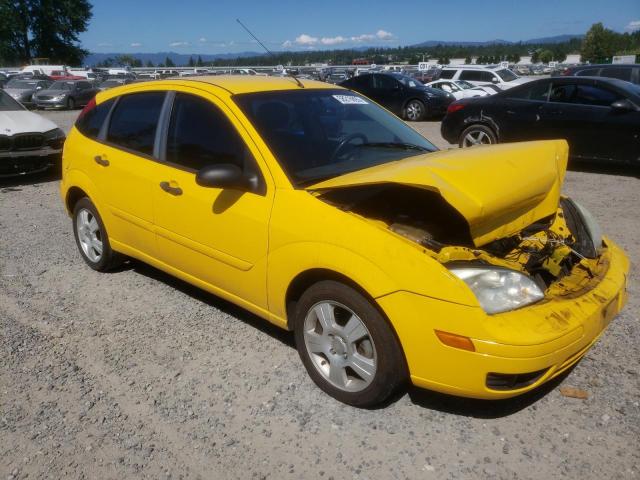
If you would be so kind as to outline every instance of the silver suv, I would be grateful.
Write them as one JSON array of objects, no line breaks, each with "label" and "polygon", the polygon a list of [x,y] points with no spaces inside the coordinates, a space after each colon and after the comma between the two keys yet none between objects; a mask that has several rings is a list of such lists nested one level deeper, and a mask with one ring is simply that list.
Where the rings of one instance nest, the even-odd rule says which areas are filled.
[{"label": "silver suv", "polygon": [[509,69],[501,66],[494,67],[466,65],[455,67],[444,67],[441,72],[439,79],[463,80],[477,86],[492,84],[497,86],[502,89],[507,89],[530,81],[531,79],[520,77]]}]

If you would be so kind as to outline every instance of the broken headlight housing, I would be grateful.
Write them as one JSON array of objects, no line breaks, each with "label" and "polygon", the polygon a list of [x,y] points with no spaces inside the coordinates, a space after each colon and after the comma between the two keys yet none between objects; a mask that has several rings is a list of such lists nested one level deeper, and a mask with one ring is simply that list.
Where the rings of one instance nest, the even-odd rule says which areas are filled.
[{"label": "broken headlight housing", "polygon": [[451,272],[466,283],[473,292],[484,311],[489,314],[493,314],[516,309],[536,302],[544,298],[544,293],[540,288],[531,278],[524,274],[513,270],[502,268],[479,266],[456,266],[449,268]]}]

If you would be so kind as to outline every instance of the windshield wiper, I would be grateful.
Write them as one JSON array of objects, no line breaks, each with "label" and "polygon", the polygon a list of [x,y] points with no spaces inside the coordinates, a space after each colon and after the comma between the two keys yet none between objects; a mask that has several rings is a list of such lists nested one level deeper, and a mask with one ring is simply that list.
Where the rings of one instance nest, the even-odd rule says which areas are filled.
[{"label": "windshield wiper", "polygon": [[371,147],[390,148],[408,150],[417,150],[422,151],[431,152],[431,150],[421,146],[409,143],[399,142],[368,142],[360,144],[354,146],[359,147]]}]

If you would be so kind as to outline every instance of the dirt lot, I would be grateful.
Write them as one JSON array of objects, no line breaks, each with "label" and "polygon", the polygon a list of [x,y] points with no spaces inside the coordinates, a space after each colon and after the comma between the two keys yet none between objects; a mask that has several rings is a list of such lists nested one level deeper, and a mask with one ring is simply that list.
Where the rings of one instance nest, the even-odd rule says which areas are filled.
[{"label": "dirt lot", "polygon": [[[71,225],[58,196],[58,181],[50,176],[5,181],[0,187],[0,475],[4,478],[196,478],[451,479],[474,478],[542,479],[612,479],[640,477],[640,367],[639,363],[640,249],[640,180],[630,172],[583,166],[568,173],[564,191],[586,205],[598,217],[604,230],[630,254],[634,269],[629,281],[630,303],[591,352],[565,377],[526,397],[495,403],[459,399],[411,389],[384,408],[368,411],[351,408],[329,398],[312,384],[298,358],[290,334],[280,331],[240,309],[139,263],[109,274],[95,273],[82,262],[73,240]],[[578,387],[590,393],[587,400],[567,398],[559,393],[559,385]],[[415,126],[444,147],[437,121]],[[45,113],[67,130],[77,112]]]}]

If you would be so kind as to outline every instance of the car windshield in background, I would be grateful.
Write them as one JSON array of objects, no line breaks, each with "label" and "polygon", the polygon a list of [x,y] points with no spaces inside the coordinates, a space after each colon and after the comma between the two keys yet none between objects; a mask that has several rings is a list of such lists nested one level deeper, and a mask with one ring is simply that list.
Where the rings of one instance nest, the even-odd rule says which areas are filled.
[{"label": "car windshield in background", "polygon": [[16,79],[9,81],[5,86],[6,88],[17,89],[32,89],[36,88],[37,84],[37,81],[23,80],[17,80]]},{"label": "car windshield in background", "polygon": [[49,88],[49,90],[72,90],[74,85],[74,83],[73,82],[61,81],[55,81]]},{"label": "car windshield in background", "polygon": [[458,80],[456,83],[457,85],[463,89],[467,89],[474,88],[475,86],[466,81],[462,80]]},{"label": "car windshield in background", "polygon": [[355,93],[344,90],[305,90],[296,91],[253,93],[234,96],[234,100],[252,122],[294,185],[301,187],[350,172],[436,150],[437,148],[397,117]]},{"label": "car windshield in background", "polygon": [[518,76],[508,69],[500,69],[502,70],[497,70],[495,73],[500,76],[501,79],[506,82],[512,81],[518,78]]},{"label": "car windshield in background", "polygon": [[19,111],[24,110],[21,104],[15,100],[4,91],[0,90],[0,111]]}]

